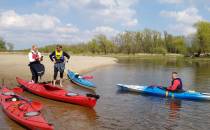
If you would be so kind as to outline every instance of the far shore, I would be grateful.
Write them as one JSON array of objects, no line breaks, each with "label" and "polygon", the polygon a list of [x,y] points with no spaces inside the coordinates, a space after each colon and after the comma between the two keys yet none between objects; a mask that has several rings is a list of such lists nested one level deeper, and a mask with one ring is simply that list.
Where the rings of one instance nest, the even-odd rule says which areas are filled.
[{"label": "far shore", "polygon": [[[116,57],[118,58],[123,57],[127,58],[128,57],[151,57],[149,56],[154,57],[160,56],[163,57],[184,57],[184,55],[182,54],[177,54],[171,53],[163,54],[147,53],[138,53],[132,54],[118,53],[114,54],[116,53],[104,55],[105,54],[93,54],[89,53],[87,54],[74,54],[74,56],[95,56],[99,57],[97,56],[102,57]],[[10,52],[0,52],[0,55],[5,54],[14,55],[19,54],[23,54],[27,55],[28,53],[29,52],[21,51],[12,51]],[[49,53],[43,53],[42,51],[42,54],[47,55],[49,55]]]},{"label": "far shore", "polygon": [[[6,84],[15,86],[14,85],[16,84],[15,79],[17,76],[29,80],[31,79],[31,75],[30,70],[28,66],[29,61],[28,60],[28,55],[23,53],[8,53],[3,52],[5,53],[0,53],[0,79],[0,83],[4,82]],[[78,56],[72,55],[68,63],[66,65],[66,70],[69,69],[79,73],[87,73],[87,72],[103,66],[112,65],[116,64],[118,59],[110,57],[92,56]],[[45,74],[42,78],[42,81],[48,81],[52,80],[53,74],[53,64],[50,60],[48,54],[44,54],[44,59],[43,63],[45,67]]]}]

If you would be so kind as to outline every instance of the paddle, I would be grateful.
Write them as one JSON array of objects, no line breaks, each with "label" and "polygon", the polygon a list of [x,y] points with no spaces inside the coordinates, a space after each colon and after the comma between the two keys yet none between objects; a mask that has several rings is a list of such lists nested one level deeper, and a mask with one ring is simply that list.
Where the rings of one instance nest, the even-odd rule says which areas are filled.
[{"label": "paddle", "polygon": [[83,79],[93,79],[95,77],[91,76],[82,76]]},{"label": "paddle", "polygon": [[[14,95],[18,97],[16,98],[18,98],[27,102],[31,105],[31,107],[38,111],[42,110],[43,106],[40,102],[36,101],[32,101],[25,98],[19,95]],[[11,90],[14,92],[20,94],[24,92],[24,90],[22,88],[16,87]]]},{"label": "paddle", "polygon": [[75,73],[75,77],[78,78],[89,79],[93,79],[93,76],[88,75],[84,75],[83,77],[83,75],[79,75],[79,73]]}]

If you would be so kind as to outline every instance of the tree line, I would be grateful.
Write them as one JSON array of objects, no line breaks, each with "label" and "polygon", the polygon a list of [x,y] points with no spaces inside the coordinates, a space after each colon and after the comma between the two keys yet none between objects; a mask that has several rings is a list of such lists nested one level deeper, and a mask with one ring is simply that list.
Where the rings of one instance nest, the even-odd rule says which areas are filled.
[{"label": "tree line", "polygon": [[[174,36],[165,32],[163,37],[161,33],[153,30],[147,29],[143,30],[145,31],[139,32],[132,32],[128,31],[121,33],[110,39],[106,37],[107,36],[101,34],[96,36],[92,39],[86,43],[73,44],[63,44],[63,47],[65,51],[69,51],[77,54],[81,53],[102,54],[115,54],[122,53],[126,54],[147,53],[156,53],[160,54],[173,53],[179,53],[184,54],[186,51],[186,45],[183,36]],[[44,52],[49,52],[55,49],[55,45],[49,45],[39,49]]]},{"label": "tree line", "polygon": [[14,45],[11,43],[7,42],[2,38],[0,36],[0,51],[12,51],[14,49]]},{"label": "tree line", "polygon": [[[145,29],[142,31],[126,31],[118,34],[112,38],[108,38],[104,35],[100,34],[96,36],[87,42],[75,44],[63,44],[64,51],[69,51],[75,54],[106,54],[104,55],[111,54],[135,54],[140,53],[161,54],[174,53],[178,54],[182,54],[190,56],[210,55],[210,22],[204,21],[200,21],[194,25],[197,30],[195,34],[188,36],[177,36],[170,34],[166,31],[162,33],[154,30],[149,29]],[[13,49],[13,44],[5,42],[1,37],[0,40],[0,51],[11,50]],[[52,45],[48,45],[41,48],[40,47],[40,51],[45,52],[52,52],[55,48],[56,44]]]},{"label": "tree line", "polygon": [[[96,36],[89,41],[85,43],[73,44],[74,45],[64,44],[64,51],[69,51],[76,54],[82,53],[101,54],[120,54],[118,53],[127,54],[147,53],[156,54],[163,54],[172,53],[188,55],[200,56],[202,54],[207,56],[210,52],[210,23],[206,21],[200,21],[194,25],[197,31],[197,32],[189,37],[181,36],[177,36],[170,34],[166,31],[162,33],[154,30],[149,29],[145,29],[142,31],[128,31],[120,33],[115,36],[111,38],[107,38],[106,36],[101,34]],[[53,51],[56,45],[50,45],[42,48],[41,47],[41,51],[48,52]]]}]

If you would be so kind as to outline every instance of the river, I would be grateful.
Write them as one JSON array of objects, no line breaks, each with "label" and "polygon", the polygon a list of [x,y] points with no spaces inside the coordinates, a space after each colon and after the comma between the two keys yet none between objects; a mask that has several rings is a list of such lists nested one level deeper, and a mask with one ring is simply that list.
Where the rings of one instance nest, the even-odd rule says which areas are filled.
[{"label": "river", "polygon": [[[210,93],[210,61],[196,61],[179,58],[150,58],[146,59],[140,58],[128,58],[124,59],[120,59],[118,64],[101,68],[87,74],[94,76],[93,82],[95,82],[97,86],[96,93],[101,96],[97,103],[95,109],[91,109],[75,105],[67,104],[38,97],[28,93],[23,95],[33,99],[40,100],[45,104],[43,112],[47,120],[55,125],[56,130],[210,130],[210,102],[204,102],[181,100],[174,100],[160,97],[148,96],[135,93],[119,91],[115,84],[121,83],[126,84],[153,85],[157,85],[168,86],[170,83],[172,71],[176,71],[183,80],[184,88],[188,90],[192,90]],[[24,129],[9,119],[1,112],[0,117],[1,130],[7,129],[16,130],[20,130]],[[77,92],[86,93],[90,93],[84,89],[80,89],[80,87],[72,87],[72,85],[69,81],[65,81],[69,90],[73,90]]]}]

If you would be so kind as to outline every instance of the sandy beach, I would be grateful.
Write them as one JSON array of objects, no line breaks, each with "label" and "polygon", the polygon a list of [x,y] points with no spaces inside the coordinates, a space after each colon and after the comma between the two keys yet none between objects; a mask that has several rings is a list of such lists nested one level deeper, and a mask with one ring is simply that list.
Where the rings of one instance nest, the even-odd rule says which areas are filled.
[{"label": "sandy beach", "polygon": [[[1,83],[4,81],[6,84],[11,85],[15,85],[15,77],[21,77],[25,79],[30,80],[31,79],[31,75],[30,70],[28,66],[29,61],[28,59],[28,55],[26,54],[0,54],[0,77]],[[96,68],[108,65],[111,65],[116,63],[117,59],[109,57],[88,56],[87,56],[71,56],[70,60],[69,61],[66,65],[66,70],[69,69],[79,73],[85,73],[92,70],[96,69]],[[53,64],[50,60],[47,53],[46,55],[45,53],[43,63],[46,69],[45,74],[42,78],[42,81],[47,81],[52,80],[53,72]]]}]

